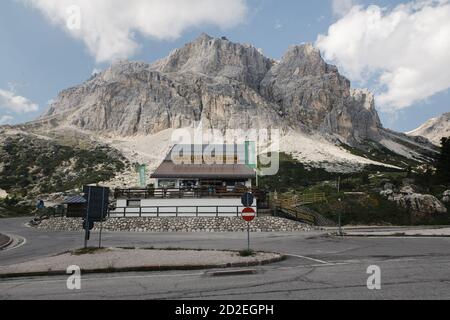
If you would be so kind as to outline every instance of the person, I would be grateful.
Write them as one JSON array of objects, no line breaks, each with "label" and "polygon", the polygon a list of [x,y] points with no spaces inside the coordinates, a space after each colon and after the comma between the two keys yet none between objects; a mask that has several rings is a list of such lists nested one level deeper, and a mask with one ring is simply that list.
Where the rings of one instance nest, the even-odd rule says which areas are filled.
[{"label": "person", "polygon": [[45,204],[43,200],[41,199],[39,199],[37,203],[36,208],[39,210],[43,210],[45,208]]},{"label": "person", "polygon": [[41,199],[39,199],[36,204],[36,208],[34,212],[35,212],[35,217],[36,219],[38,215],[40,216],[45,207],[45,204],[43,200]]}]

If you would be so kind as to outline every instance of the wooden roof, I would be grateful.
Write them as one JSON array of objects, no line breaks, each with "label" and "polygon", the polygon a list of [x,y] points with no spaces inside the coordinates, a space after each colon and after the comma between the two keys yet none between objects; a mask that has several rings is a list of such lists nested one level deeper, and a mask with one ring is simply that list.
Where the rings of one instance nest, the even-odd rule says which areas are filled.
[{"label": "wooden roof", "polygon": [[237,164],[226,165],[228,164],[220,165],[216,164],[212,165],[188,165],[184,164],[178,165],[170,161],[164,161],[156,171],[151,176],[152,178],[159,179],[174,179],[178,178],[183,179],[190,179],[188,178],[197,179],[251,179],[256,177],[256,172],[252,169],[245,165]]}]

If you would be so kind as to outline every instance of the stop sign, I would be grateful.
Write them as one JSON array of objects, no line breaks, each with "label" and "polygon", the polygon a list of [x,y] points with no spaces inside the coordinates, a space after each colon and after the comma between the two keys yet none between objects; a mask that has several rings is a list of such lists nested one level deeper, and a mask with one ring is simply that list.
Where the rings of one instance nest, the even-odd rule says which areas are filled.
[{"label": "stop sign", "polygon": [[252,208],[245,208],[242,212],[242,217],[245,221],[250,222],[254,220],[256,216],[256,213],[254,209]]}]

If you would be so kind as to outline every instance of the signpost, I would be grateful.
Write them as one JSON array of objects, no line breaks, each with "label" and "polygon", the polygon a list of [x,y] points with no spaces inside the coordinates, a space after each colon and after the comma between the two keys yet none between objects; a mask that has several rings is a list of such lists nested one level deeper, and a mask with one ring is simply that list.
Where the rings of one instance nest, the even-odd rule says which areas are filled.
[{"label": "signpost", "polygon": [[91,220],[84,220],[83,223],[83,228],[85,231],[85,248],[87,248],[87,242],[90,238],[90,231],[93,230],[94,226],[94,222]]},{"label": "signpost", "polygon": [[249,208],[247,207],[252,207],[252,206],[254,202],[254,195],[252,193],[248,192],[247,192],[245,193],[244,193],[241,199],[242,204],[243,206]]},{"label": "signpost", "polygon": [[[82,188],[84,193],[84,198],[87,199],[86,210],[83,225],[85,232],[85,248],[87,248],[90,237],[90,232],[94,227],[94,222],[103,222],[107,215],[108,210],[109,198],[109,188],[93,186],[86,186]],[[100,235],[99,246],[101,246],[101,233]]]},{"label": "signpost", "polygon": [[87,200],[86,215],[85,219],[83,223],[83,227],[85,231],[85,235],[84,248],[87,249],[90,236],[90,226],[92,221],[90,219],[89,212],[90,214],[91,194],[91,189],[88,187],[84,187],[83,190],[85,194],[85,199],[87,195]]},{"label": "signpost", "polygon": [[255,219],[256,215],[256,213],[254,209],[252,208],[244,208],[242,212],[242,217],[245,221],[249,223]]},{"label": "signpost", "polygon": [[251,192],[247,192],[245,193],[244,193],[241,199],[242,205],[247,208],[245,208],[242,212],[242,218],[247,222],[248,246],[248,251],[250,251],[250,222],[254,220],[256,216],[256,211],[252,208],[251,208],[254,202],[254,196]]},{"label": "signpost", "polygon": [[91,220],[87,221],[85,220],[83,223],[83,229],[89,231],[93,230],[94,226],[94,221]]},{"label": "signpost", "polygon": [[254,220],[256,216],[256,213],[254,209],[252,208],[245,208],[242,212],[242,218],[247,222],[247,226],[248,244],[248,251],[250,251],[250,222]]}]

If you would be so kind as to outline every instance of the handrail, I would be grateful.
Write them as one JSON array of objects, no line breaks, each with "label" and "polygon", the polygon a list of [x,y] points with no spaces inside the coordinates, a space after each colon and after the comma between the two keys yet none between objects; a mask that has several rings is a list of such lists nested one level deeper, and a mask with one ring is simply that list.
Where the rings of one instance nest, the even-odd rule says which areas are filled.
[{"label": "handrail", "polygon": [[297,195],[287,198],[282,196],[281,199],[274,200],[274,204],[277,210],[274,211],[279,210],[284,213],[288,216],[307,223],[316,224],[316,217],[313,215],[303,210],[299,209],[299,207],[304,205],[327,201],[326,194],[324,193],[315,193],[311,194],[307,194]]},{"label": "handrail", "polygon": [[[108,212],[108,217],[111,217],[111,215],[118,216],[122,216],[125,218],[128,216],[134,216],[139,215],[139,217],[143,217],[145,215],[150,215],[154,216],[156,213],[156,217],[171,215],[175,215],[175,217],[179,217],[181,215],[195,215],[195,217],[199,217],[203,215],[208,216],[214,215],[218,218],[221,214],[234,215],[241,217],[243,206],[224,206],[211,205],[209,206],[151,206],[129,207],[118,207]],[[230,209],[230,212],[223,212],[223,209]],[[144,212],[147,210],[155,210],[155,212]],[[205,209],[212,210],[214,211],[204,211],[200,209]],[[127,210],[134,210],[137,212],[127,212]],[[165,209],[172,209],[175,211],[168,211]],[[256,210],[256,206],[252,207],[257,211]],[[189,208],[191,210],[184,211]]]},{"label": "handrail", "polygon": [[275,203],[281,206],[286,207],[294,208],[301,205],[310,204],[327,201],[327,198],[325,193],[315,193],[311,194],[307,194],[297,195],[287,198],[283,198],[276,200],[275,199]]},{"label": "handrail", "polygon": [[314,225],[316,224],[316,219],[313,215],[309,214],[306,213],[299,210],[294,210],[283,208],[278,209],[282,212],[286,213],[289,216],[296,219],[298,221],[300,221]]},{"label": "handrail", "polygon": [[159,188],[137,189],[129,188],[131,189],[116,189],[114,192],[115,199],[141,199],[164,198],[228,198],[226,197],[240,198],[242,194],[248,191],[252,191],[255,194],[256,198],[264,198],[264,193],[258,189],[252,188],[242,188],[242,190],[238,188],[232,191],[228,191],[225,187],[210,188]]}]

